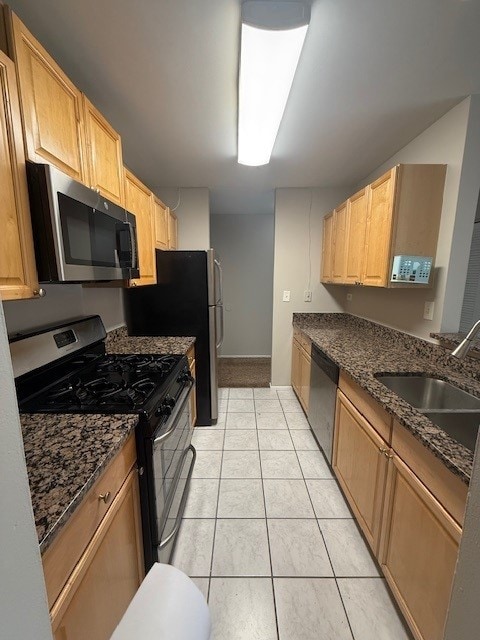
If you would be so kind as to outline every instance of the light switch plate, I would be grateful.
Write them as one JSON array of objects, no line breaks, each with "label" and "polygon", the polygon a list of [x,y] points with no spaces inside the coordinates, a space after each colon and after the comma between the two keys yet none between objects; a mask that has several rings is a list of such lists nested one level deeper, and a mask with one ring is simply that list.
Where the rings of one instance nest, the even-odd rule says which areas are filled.
[{"label": "light switch plate", "polygon": [[312,291],[308,290],[305,290],[304,293],[304,302],[311,302],[312,300]]},{"label": "light switch plate", "polygon": [[347,293],[346,295],[346,299],[348,302],[352,301],[352,297],[353,297],[351,293]]},{"label": "light switch plate", "polygon": [[289,302],[290,300],[290,291],[288,290],[284,290],[283,293],[283,302]]},{"label": "light switch plate", "polygon": [[434,301],[426,301],[424,305],[424,311],[423,318],[427,320],[433,320],[434,310]]}]

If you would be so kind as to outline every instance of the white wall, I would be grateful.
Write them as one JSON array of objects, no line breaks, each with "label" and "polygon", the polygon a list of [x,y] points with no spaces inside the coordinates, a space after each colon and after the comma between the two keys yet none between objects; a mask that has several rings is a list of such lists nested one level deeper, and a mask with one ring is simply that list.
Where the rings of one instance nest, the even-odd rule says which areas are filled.
[{"label": "white wall", "polygon": [[40,555],[32,508],[20,425],[2,305],[0,301],[0,488],[0,604],[1,636],[10,640],[51,640],[52,636]]},{"label": "white wall", "polygon": [[42,285],[47,293],[45,297],[31,300],[3,302],[8,333],[12,333],[79,316],[94,314],[99,314],[108,330],[124,324],[124,318],[121,288],[85,288],[80,285],[55,284],[57,285]]},{"label": "white wall", "polygon": [[[455,107],[367,177],[359,187],[370,182],[397,163],[435,163],[448,164],[436,260],[435,284],[433,290],[385,290],[369,288],[354,288],[344,289],[342,304],[344,310],[427,339],[432,331],[458,330],[476,205],[480,183],[480,136],[474,134],[474,125],[478,126],[478,95],[473,100],[467,99]],[[425,300],[435,300],[434,321],[422,320]],[[346,292],[352,293],[353,298],[351,302],[346,301]],[[470,141],[466,148],[467,132]]]},{"label": "white wall", "polygon": [[211,243],[218,255],[223,267],[225,335],[221,355],[226,356],[271,355],[272,331],[274,227],[274,215],[229,214],[229,215],[211,215]]},{"label": "white wall", "polygon": [[[344,287],[331,287],[327,288],[320,284],[320,267],[322,236],[322,222],[323,216],[352,192],[351,188],[313,189],[276,189],[275,209],[274,284],[272,342],[272,385],[290,385],[292,327],[292,312],[330,312],[341,311],[341,300],[345,296]],[[305,303],[302,297],[307,287],[311,289],[313,295],[311,303]],[[290,302],[282,302],[283,290],[290,290]]]},{"label": "white wall", "polygon": [[177,189],[167,188],[156,188],[155,192],[165,204],[172,208],[176,207],[175,212],[178,218],[179,236],[178,245],[178,249],[185,250],[201,250],[210,248],[210,214],[209,191],[207,188],[181,188]]}]

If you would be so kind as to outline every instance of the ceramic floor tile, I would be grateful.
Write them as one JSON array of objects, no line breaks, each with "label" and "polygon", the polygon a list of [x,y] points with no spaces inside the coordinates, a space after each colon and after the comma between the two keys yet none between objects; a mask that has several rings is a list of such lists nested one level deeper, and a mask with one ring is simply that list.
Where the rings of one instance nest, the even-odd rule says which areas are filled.
[{"label": "ceramic floor tile", "polygon": [[345,499],[335,479],[307,479],[306,482],[309,494],[312,501],[317,518],[353,518]]},{"label": "ceramic floor tile", "polygon": [[294,444],[295,450],[302,450],[319,451],[318,445],[313,435],[310,431],[304,430],[290,430],[290,434]]},{"label": "ceramic floor tile", "polygon": [[272,388],[254,388],[253,390],[254,398],[257,399],[278,399],[278,396],[276,390]]},{"label": "ceramic floor tile", "polygon": [[290,434],[288,430],[259,430],[258,433],[259,446],[260,450],[293,450],[294,448]]},{"label": "ceramic floor tile", "polygon": [[285,412],[295,412],[303,414],[303,410],[299,402],[296,398],[290,398],[280,397],[281,406]]},{"label": "ceramic floor tile", "polygon": [[294,392],[292,387],[290,386],[275,386],[277,387],[273,387],[277,393],[280,399],[285,398],[285,399],[290,398],[296,398],[295,392]]},{"label": "ceramic floor tile", "polygon": [[410,640],[411,636],[401,616],[397,611],[392,598],[384,580],[380,578],[343,578],[338,580],[338,585],[351,627],[356,640],[399,640]]},{"label": "ceramic floor tile", "polygon": [[298,577],[333,577],[333,572],[319,527],[315,520],[275,519],[269,519],[267,523],[273,572],[273,576]]},{"label": "ceramic floor tile", "polygon": [[318,521],[323,535],[334,571],[335,575],[339,577],[379,577],[379,571],[366,543],[360,533],[354,519],[322,519]]},{"label": "ceramic floor tile", "polygon": [[226,412],[219,412],[218,415],[217,422],[214,424],[210,425],[209,429],[225,429],[226,416]]},{"label": "ceramic floor tile", "polygon": [[209,604],[212,618],[212,633],[211,640],[277,640],[277,636],[273,595],[272,582],[270,578],[211,578]]},{"label": "ceramic floor tile", "polygon": [[228,398],[229,394],[229,388],[227,388],[221,387],[223,388],[218,388],[218,400]]},{"label": "ceramic floor tile", "polygon": [[184,518],[215,518],[216,514],[219,484],[219,480],[209,479],[193,479],[192,477],[184,514]]},{"label": "ceramic floor tile", "polygon": [[287,412],[286,410],[285,415],[286,421],[289,429],[296,430],[310,430],[310,426],[306,417],[303,413]]},{"label": "ceramic floor tile", "polygon": [[221,429],[209,429],[201,427],[196,427],[192,436],[192,443],[197,450],[223,450],[223,444],[225,431]]},{"label": "ceramic floor tile", "polygon": [[258,429],[287,429],[287,424],[283,413],[256,413],[256,420]]},{"label": "ceramic floor tile", "polygon": [[257,451],[223,451],[222,478],[239,479],[261,478],[261,472],[259,452]]},{"label": "ceramic floor tile", "polygon": [[314,513],[305,484],[304,480],[287,480],[265,479],[263,482],[264,488],[267,518],[314,518]]},{"label": "ceramic floor tile", "polygon": [[209,578],[205,578],[193,577],[192,580],[197,587],[201,592],[206,600],[208,601],[208,592],[210,580]]},{"label": "ceramic floor tile", "polygon": [[302,451],[298,450],[297,454],[304,477],[310,479],[330,479],[334,477],[321,451]]},{"label": "ceramic floor tile", "polygon": [[263,478],[276,479],[301,479],[303,476],[297,457],[296,452],[292,451],[261,451],[260,454]]},{"label": "ceramic floor tile", "polygon": [[275,597],[280,640],[353,640],[339,593],[334,578],[299,578],[295,579],[281,578],[274,578]]},{"label": "ceramic floor tile", "polygon": [[262,487],[262,481],[258,479],[222,479],[220,485],[220,490],[218,508],[218,518],[261,518],[265,517],[265,511]]},{"label": "ceramic floor tile", "polygon": [[258,439],[256,430],[249,430],[231,429],[226,431],[224,447],[225,450],[258,450]]},{"label": "ceramic floor tile", "polygon": [[271,572],[266,522],[264,519],[259,520],[251,519],[218,519],[216,528],[212,570],[212,576],[258,576],[270,576]]},{"label": "ceramic floor tile", "polygon": [[253,397],[253,389],[249,388],[231,388],[229,394],[229,399],[252,399]]},{"label": "ceramic floor tile", "polygon": [[239,412],[243,413],[248,412],[255,412],[254,406],[254,402],[253,397],[250,399],[235,399],[229,398],[228,403],[228,412]]},{"label": "ceramic floor tile", "polygon": [[209,576],[212,558],[215,523],[215,519],[183,519],[176,544],[172,560],[173,565],[191,577]]},{"label": "ceramic floor tile", "polygon": [[248,413],[232,413],[228,412],[226,419],[226,429],[256,429],[256,420],[255,413],[252,412]]},{"label": "ceramic floor tile", "polygon": [[259,399],[255,398],[255,411],[261,413],[282,413],[282,407],[278,399]]},{"label": "ceramic floor tile", "polygon": [[222,458],[222,451],[213,451],[197,450],[195,463],[192,475],[192,478],[220,478],[220,474]]},{"label": "ceramic floor tile", "polygon": [[228,397],[224,397],[226,398],[219,399],[218,404],[218,412],[226,412],[228,407]]}]

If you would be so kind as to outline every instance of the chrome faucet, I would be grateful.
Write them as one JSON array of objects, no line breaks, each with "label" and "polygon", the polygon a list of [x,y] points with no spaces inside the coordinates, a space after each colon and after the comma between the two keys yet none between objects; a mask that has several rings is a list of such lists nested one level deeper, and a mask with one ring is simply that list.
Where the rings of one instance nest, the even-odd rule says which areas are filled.
[{"label": "chrome faucet", "polygon": [[480,320],[478,320],[473,326],[470,330],[467,335],[459,345],[452,351],[451,355],[461,359],[465,357],[467,353],[473,345],[473,341],[480,330]]}]

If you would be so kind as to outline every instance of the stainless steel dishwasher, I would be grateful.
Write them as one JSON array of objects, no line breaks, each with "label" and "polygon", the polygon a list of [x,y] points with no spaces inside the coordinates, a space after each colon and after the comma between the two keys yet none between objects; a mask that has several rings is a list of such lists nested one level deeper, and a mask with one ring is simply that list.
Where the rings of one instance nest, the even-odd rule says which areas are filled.
[{"label": "stainless steel dishwasher", "polygon": [[339,372],[338,366],[324,353],[314,345],[312,345],[311,360],[311,373],[308,415],[309,422],[313,432],[329,463],[332,464],[334,416],[335,418],[336,393],[338,384]]}]

